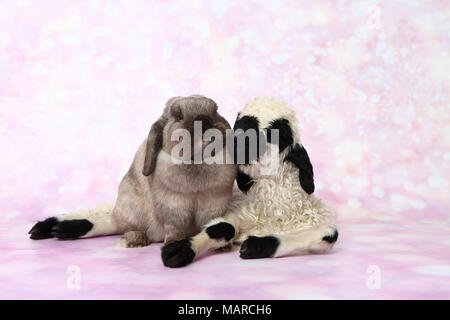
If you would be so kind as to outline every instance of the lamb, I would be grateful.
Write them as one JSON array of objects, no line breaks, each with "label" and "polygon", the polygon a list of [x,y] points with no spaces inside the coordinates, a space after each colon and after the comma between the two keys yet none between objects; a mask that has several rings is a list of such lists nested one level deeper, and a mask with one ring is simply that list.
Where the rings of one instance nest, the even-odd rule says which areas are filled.
[{"label": "lamb", "polygon": [[[307,152],[301,142],[295,112],[286,104],[273,98],[256,98],[249,102],[238,115],[234,128],[236,134],[239,129],[244,133],[252,129],[259,132],[264,130],[265,144],[258,140],[258,145],[264,146],[262,154],[253,159],[249,151],[245,149],[245,162],[238,167],[237,183],[234,188],[232,202],[226,214],[209,222],[200,233],[192,237],[170,243],[162,247],[162,259],[165,266],[173,268],[186,266],[207,250],[214,250],[229,246],[234,243],[241,244],[240,257],[244,259],[279,257],[309,252],[322,253],[331,249],[337,241],[338,231],[335,225],[335,213],[314,194],[314,184],[313,169]],[[273,139],[273,132],[278,133],[278,139]],[[245,144],[247,149],[250,144]]]}]

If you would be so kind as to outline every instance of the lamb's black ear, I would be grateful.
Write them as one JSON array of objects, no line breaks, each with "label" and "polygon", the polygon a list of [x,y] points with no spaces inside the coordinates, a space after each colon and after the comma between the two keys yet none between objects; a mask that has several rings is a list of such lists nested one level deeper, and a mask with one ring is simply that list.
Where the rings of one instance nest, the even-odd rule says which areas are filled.
[{"label": "lamb's black ear", "polygon": [[237,184],[240,190],[245,193],[253,186],[254,182],[252,178],[240,170],[238,169],[237,179],[236,177]]},{"label": "lamb's black ear", "polygon": [[303,146],[296,144],[291,150],[286,157],[284,161],[289,161],[299,168],[299,175],[300,183],[305,192],[309,194],[313,193],[315,188],[314,183],[313,168],[306,150]]}]

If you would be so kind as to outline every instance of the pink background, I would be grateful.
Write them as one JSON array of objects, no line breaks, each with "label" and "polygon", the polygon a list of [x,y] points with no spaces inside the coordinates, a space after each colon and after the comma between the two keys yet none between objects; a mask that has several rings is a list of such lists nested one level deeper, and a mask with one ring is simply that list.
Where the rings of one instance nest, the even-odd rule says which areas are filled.
[{"label": "pink background", "polygon": [[[0,3],[0,145],[1,149],[0,194],[0,297],[7,298],[346,298],[450,298],[450,218],[449,214],[450,142],[450,4],[446,1],[170,1],[77,1],[13,0]],[[254,96],[276,96],[295,107],[302,130],[302,139],[315,167],[316,193],[337,209],[342,236],[333,254],[258,261],[240,261],[236,252],[207,257],[188,268],[174,271],[163,268],[159,258],[159,243],[144,249],[115,249],[115,237],[67,242],[27,240],[26,233],[35,220],[115,200],[118,183],[128,168],[136,150],[170,96],[198,93],[214,98],[225,117],[232,123],[238,111]],[[67,265],[80,265],[83,282],[80,290],[66,289]],[[366,288],[367,268],[372,264],[380,267],[384,285],[378,291]],[[226,274],[214,276],[215,268]]]}]

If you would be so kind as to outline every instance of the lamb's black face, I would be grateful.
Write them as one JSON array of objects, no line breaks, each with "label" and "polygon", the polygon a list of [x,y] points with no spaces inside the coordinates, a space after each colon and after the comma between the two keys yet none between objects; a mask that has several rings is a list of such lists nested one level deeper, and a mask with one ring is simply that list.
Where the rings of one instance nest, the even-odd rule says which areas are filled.
[{"label": "lamb's black face", "polygon": [[262,136],[259,132],[259,122],[257,118],[252,116],[246,116],[240,117],[238,116],[233,129],[234,131],[234,159],[235,163],[240,164],[250,164],[250,163],[258,160],[260,155],[266,151],[261,149],[261,146],[265,147],[265,143],[261,140]]},{"label": "lamb's black face", "polygon": [[249,164],[255,161],[258,161],[260,157],[264,155],[267,149],[267,143],[278,144],[280,153],[288,147],[293,145],[294,141],[292,129],[288,120],[283,118],[273,120],[267,128],[260,128],[260,122],[255,116],[244,116],[240,117],[239,114],[234,126],[234,157],[235,163],[242,164]]},{"label": "lamb's black face", "polygon": [[268,143],[272,143],[272,136],[273,130],[278,130],[279,134],[278,140],[279,150],[280,153],[284,151],[287,147],[292,146],[294,142],[293,133],[292,129],[288,120],[281,118],[283,119],[277,119],[271,122],[269,127],[267,129],[267,139]]}]

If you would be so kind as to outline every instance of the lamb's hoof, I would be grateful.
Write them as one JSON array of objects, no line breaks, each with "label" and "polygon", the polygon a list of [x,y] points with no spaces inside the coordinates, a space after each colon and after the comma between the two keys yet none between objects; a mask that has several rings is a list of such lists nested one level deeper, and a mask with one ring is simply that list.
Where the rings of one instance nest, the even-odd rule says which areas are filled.
[{"label": "lamb's hoof", "polygon": [[336,242],[338,238],[339,232],[338,234],[338,230],[334,227],[333,227],[327,232],[328,234],[323,237],[322,240],[330,244],[332,244]]},{"label": "lamb's hoof", "polygon": [[249,259],[268,258],[274,256],[279,245],[279,241],[276,237],[272,236],[259,237],[253,236],[249,236],[242,244],[240,250],[240,257],[243,259]]},{"label": "lamb's hoof", "polygon": [[75,219],[71,220],[65,220],[58,223],[53,227],[51,231],[51,235],[61,240],[73,240],[81,237],[85,235],[92,229],[93,225],[89,220],[85,219]]},{"label": "lamb's hoof", "polygon": [[163,246],[161,250],[162,250],[162,258],[163,262],[166,267],[175,268],[182,267],[187,265],[192,262],[195,256],[195,253],[191,247],[190,239],[186,239],[182,240],[176,241]]},{"label": "lamb's hoof", "polygon": [[47,218],[46,220],[38,222],[33,226],[29,232],[30,236],[30,239],[37,240],[52,238],[54,237],[51,233],[53,227],[58,224],[58,221],[56,217],[50,217],[52,218]]}]

